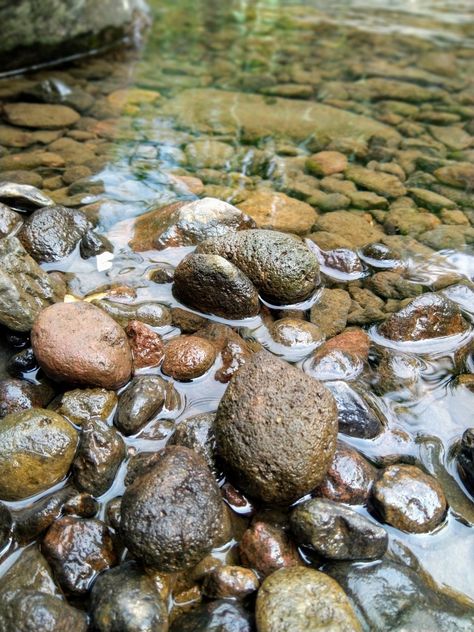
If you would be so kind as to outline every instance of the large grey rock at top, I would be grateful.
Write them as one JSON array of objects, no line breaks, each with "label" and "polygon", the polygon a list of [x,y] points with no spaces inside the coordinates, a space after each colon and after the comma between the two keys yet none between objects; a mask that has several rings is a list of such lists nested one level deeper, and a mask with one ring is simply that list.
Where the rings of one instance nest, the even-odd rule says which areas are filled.
[{"label": "large grey rock at top", "polygon": [[102,45],[110,44],[122,37],[138,15],[146,12],[146,0],[14,0],[0,0],[0,22],[2,26],[2,37],[0,41],[0,57],[2,72],[38,63],[54,61],[72,54],[84,52]]},{"label": "large grey rock at top", "polygon": [[163,109],[164,113],[175,117],[180,125],[195,131],[233,133],[239,131],[245,140],[252,141],[268,136],[276,135],[293,139],[299,143],[312,135],[330,140],[343,137],[366,140],[375,135],[384,138],[391,144],[397,144],[400,140],[400,135],[394,129],[367,117],[318,103],[276,97],[269,105],[264,96],[252,94],[209,89],[190,89],[183,91],[167,103]]}]

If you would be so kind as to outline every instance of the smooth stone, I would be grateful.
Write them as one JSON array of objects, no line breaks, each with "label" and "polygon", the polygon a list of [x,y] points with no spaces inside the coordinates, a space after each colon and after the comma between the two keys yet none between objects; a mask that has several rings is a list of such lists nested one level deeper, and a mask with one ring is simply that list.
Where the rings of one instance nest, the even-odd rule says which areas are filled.
[{"label": "smooth stone", "polygon": [[179,421],[173,434],[169,442],[170,445],[179,445],[190,449],[201,455],[205,460],[210,470],[215,472],[216,468],[214,453],[215,446],[214,425],[215,413],[202,413]]},{"label": "smooth stone", "polygon": [[12,595],[7,604],[0,606],[0,629],[4,632],[21,632],[25,631],[46,632],[62,632],[66,630],[73,630],[77,632],[87,632],[87,618],[85,613],[71,606],[59,598],[39,592],[27,590],[18,592]]},{"label": "smooth stone", "polygon": [[155,375],[136,376],[119,396],[118,406],[114,422],[117,428],[125,435],[132,435],[138,432],[162,409],[166,399],[167,384],[162,377]]},{"label": "smooth stone", "polygon": [[20,500],[45,490],[62,480],[66,475],[73,460],[77,442],[77,431],[63,417],[52,411],[36,408],[29,410],[10,414],[0,422],[0,468],[2,475],[0,482],[0,498],[6,500]]},{"label": "smooth stone", "polygon": [[[318,231],[323,231],[337,236],[343,238],[348,245],[352,248],[362,247],[372,242],[380,240],[384,234],[382,230],[375,225],[373,221],[369,221],[366,217],[354,212],[339,210],[319,216],[316,223],[315,229]],[[319,233],[313,233],[312,237]]]},{"label": "smooth stone", "polygon": [[270,191],[261,190],[252,193],[242,202],[238,206],[244,212],[254,220],[258,228],[267,229],[303,235],[309,232],[316,220],[317,215],[313,207],[306,203],[283,193]]},{"label": "smooth stone", "polygon": [[40,208],[54,206],[54,202],[50,197],[46,195],[35,186],[29,184],[4,181],[0,181],[0,202],[4,203],[22,212],[30,211],[36,208]]},{"label": "smooth stone", "polygon": [[211,139],[203,139],[187,144],[185,150],[188,163],[193,169],[212,168],[218,169],[227,167],[231,162],[235,155],[235,149],[227,143]]},{"label": "smooth stone", "polygon": [[0,203],[0,238],[3,238],[14,232],[22,223],[22,218],[20,214],[15,212],[4,204]]},{"label": "smooth stone", "polygon": [[237,231],[256,227],[255,222],[247,215],[234,206],[216,198],[206,197],[189,202],[177,202],[142,215],[134,221],[133,232],[133,237],[130,243],[133,250],[137,252],[155,249],[161,250],[170,247],[188,246],[197,244],[211,237],[222,236]]},{"label": "smooth stone", "polygon": [[54,394],[53,390],[46,384],[35,384],[26,380],[11,378],[0,380],[0,419],[9,414],[33,408],[44,408],[50,401]]},{"label": "smooth stone", "polygon": [[162,366],[163,373],[179,381],[187,381],[200,377],[212,367],[217,356],[217,351],[215,346],[207,340],[196,335],[191,336],[180,336],[169,341],[165,348],[165,354]]},{"label": "smooth stone", "polygon": [[129,380],[132,369],[131,351],[124,330],[110,317],[98,308],[86,302],[56,304],[42,311],[34,323],[31,335],[32,346],[36,357],[41,367],[49,377],[57,381],[90,386],[96,386],[113,390],[119,388]]},{"label": "smooth stone", "polygon": [[334,289],[324,288],[321,292],[316,303],[311,307],[310,314],[310,321],[319,328],[326,338],[331,338],[345,329],[349,312],[351,308],[352,300],[348,292],[342,289]]},{"label": "smooth stone", "polygon": [[373,171],[364,167],[355,165],[351,165],[345,171],[346,178],[352,181],[359,187],[373,191],[378,194],[390,198],[395,198],[404,196],[407,190],[403,183],[396,176],[379,171]]},{"label": "smooth stone", "polygon": [[208,603],[203,603],[193,610],[178,617],[173,623],[170,628],[170,632],[254,632],[254,617],[242,605],[226,600],[216,600]]},{"label": "smooth stone", "polygon": [[382,415],[362,394],[342,380],[335,380],[325,384],[333,396],[336,402],[338,413],[339,432],[346,435],[366,439],[372,439],[383,433],[384,423],[384,419]]},{"label": "smooth stone", "polygon": [[474,428],[468,428],[462,435],[460,447],[457,457],[458,465],[462,476],[465,481],[468,488],[474,496]]},{"label": "smooth stone", "polygon": [[270,333],[273,339],[276,342],[286,347],[295,347],[308,346],[313,347],[324,342],[324,336],[320,328],[313,323],[294,318],[283,318],[273,322],[270,328]]},{"label": "smooth stone", "polygon": [[51,570],[45,558],[35,544],[24,549],[13,563],[4,573],[0,579],[0,606],[6,603],[18,592],[34,591],[49,595],[58,597],[62,596],[60,589],[57,586],[52,576]]},{"label": "smooth stone", "polygon": [[118,301],[105,299],[91,301],[93,305],[101,309],[123,327],[127,327],[131,322],[136,320],[153,327],[162,327],[171,324],[171,317],[170,310],[165,306],[153,301],[148,301],[135,304],[122,303]]},{"label": "smooth stone", "polygon": [[9,540],[12,528],[13,522],[12,516],[9,509],[5,504],[0,502],[0,550],[2,550],[8,542]]},{"label": "smooth stone", "polygon": [[118,561],[111,532],[103,522],[93,519],[83,519],[66,516],[55,521],[46,534],[42,543],[42,551],[51,566],[55,578],[66,594],[79,596],[87,594],[94,581],[100,573],[115,565]]},{"label": "smooth stone", "polygon": [[64,416],[76,425],[81,426],[95,418],[106,422],[117,404],[117,395],[112,391],[99,388],[94,389],[77,389],[65,392],[55,407],[56,412]]},{"label": "smooth stone", "polygon": [[319,265],[316,257],[302,241],[295,236],[274,231],[257,229],[243,231],[226,236],[207,240],[201,243],[196,250],[197,253],[220,255],[238,267],[254,284],[265,299],[281,304],[294,303],[304,300],[313,292],[318,279]]},{"label": "smooth stone", "polygon": [[80,115],[70,107],[61,105],[49,104],[25,103],[11,103],[4,106],[3,110],[7,121],[12,124],[21,127],[40,129],[59,129],[71,126],[79,120]]},{"label": "smooth stone", "polygon": [[331,630],[331,632],[361,632],[362,629],[348,598],[337,582],[325,574],[310,568],[295,567],[278,571],[269,576],[263,583],[258,592],[256,606],[257,632],[315,632]]},{"label": "smooth stone", "polygon": [[266,502],[290,503],[313,489],[325,476],[334,455],[337,430],[336,410],[334,400],[322,385],[299,370],[265,352],[258,352],[252,356],[233,377],[218,407],[215,424],[216,443],[218,453],[230,478],[235,480],[239,489]]},{"label": "smooth stone", "polygon": [[34,321],[38,315],[43,309],[56,302],[62,300],[63,294],[59,286],[34,260],[25,250],[18,238],[11,236],[0,240],[0,323],[15,331],[26,332],[31,329]]},{"label": "smooth stone", "polygon": [[225,318],[236,320],[254,316],[258,314],[260,308],[258,293],[255,287],[247,276],[232,263],[221,256],[213,254],[196,254],[192,253],[183,259],[177,267],[174,276],[173,293],[182,303],[200,312],[212,314]]},{"label": "smooth stone", "polygon": [[306,170],[313,175],[320,177],[328,176],[345,171],[347,167],[348,163],[347,157],[342,153],[335,151],[321,151],[310,156],[306,161]]},{"label": "smooth stone", "polygon": [[296,545],[285,531],[280,527],[256,519],[243,534],[239,546],[240,559],[244,565],[255,570],[260,577],[267,577],[279,569],[302,565]]},{"label": "smooth stone", "polygon": [[238,566],[223,565],[215,568],[206,575],[203,582],[203,593],[207,596],[213,599],[220,599],[224,598],[231,599],[242,599],[257,591],[259,586],[259,582],[255,573],[249,569]]},{"label": "smooth stone", "polygon": [[127,488],[122,498],[120,534],[131,555],[146,564],[166,572],[175,572],[195,565],[210,552],[219,533],[223,514],[223,505],[219,489],[212,474],[203,458],[191,450],[180,446],[170,446],[160,453],[151,469],[135,479]]},{"label": "smooth stone", "polygon": [[255,347],[245,340],[233,329],[230,326],[218,323],[208,323],[205,328],[199,329],[196,333],[197,335],[208,340],[213,343],[220,353],[222,363],[222,367],[217,370],[215,374],[215,379],[222,383],[227,383],[238,369],[244,365],[256,349]]},{"label": "smooth stone", "polygon": [[129,561],[100,575],[93,586],[90,597],[90,611],[93,628],[98,632],[168,632],[168,615],[167,608],[151,576],[149,576],[134,563]]},{"label": "smooth stone", "polygon": [[400,530],[412,533],[424,533],[432,531],[443,521],[447,508],[447,503],[443,489],[434,477],[425,473],[416,466],[406,465],[391,465],[384,470],[372,487],[372,500],[375,508],[384,521]]},{"label": "smooth stone", "polygon": [[145,324],[137,320],[131,320],[125,328],[132,354],[134,371],[140,369],[159,366],[164,356],[164,345],[161,336]]},{"label": "smooth stone", "polygon": [[331,500],[323,499],[311,499],[296,506],[291,515],[290,523],[292,532],[297,542],[301,545],[309,548],[325,558],[337,560],[376,559],[382,557],[387,549],[388,541],[388,535],[382,527],[351,509]]}]

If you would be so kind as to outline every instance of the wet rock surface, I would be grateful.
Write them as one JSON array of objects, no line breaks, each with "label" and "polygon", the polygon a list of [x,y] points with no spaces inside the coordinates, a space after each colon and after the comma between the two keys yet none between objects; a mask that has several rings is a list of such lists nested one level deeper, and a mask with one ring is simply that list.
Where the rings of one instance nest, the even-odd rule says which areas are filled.
[{"label": "wet rock surface", "polygon": [[177,380],[190,380],[202,376],[213,364],[216,358],[217,352],[215,346],[206,339],[196,336],[181,336],[168,343],[165,349],[165,354],[162,367],[163,373],[172,377]]},{"label": "wet rock surface", "polygon": [[0,419],[9,414],[32,408],[44,408],[52,398],[54,393],[53,389],[46,384],[34,384],[25,380],[12,378],[0,380]]},{"label": "wet rock surface", "polygon": [[164,571],[176,571],[194,565],[209,552],[218,533],[222,514],[222,501],[217,485],[203,458],[185,447],[175,446],[165,450],[149,472],[137,478],[135,482],[127,488],[122,501],[121,514],[121,534],[132,555],[147,564]]},{"label": "wet rock surface", "polygon": [[225,600],[218,600],[205,604],[203,604],[189,613],[181,616],[174,621],[170,628],[170,632],[199,632],[216,631],[220,630],[223,632],[252,632],[254,629],[254,618],[241,605]]},{"label": "wet rock surface", "polygon": [[294,543],[286,532],[279,527],[256,519],[251,526],[244,533],[239,546],[241,560],[248,566],[256,570],[261,577],[265,577],[282,568],[287,568],[300,565],[302,562]]},{"label": "wet rock surface", "polygon": [[198,415],[184,419],[179,423],[170,441],[172,445],[180,445],[190,449],[200,454],[205,460],[212,472],[216,469],[214,452],[215,448],[214,424],[215,414],[211,413],[203,413]]},{"label": "wet rock surface", "polygon": [[231,476],[248,493],[267,502],[290,502],[310,491],[322,480],[330,464],[334,452],[337,428],[334,401],[328,392],[321,384],[292,367],[264,352],[259,352],[252,357],[233,378],[218,408],[215,425],[217,450]]},{"label": "wet rock surface", "polygon": [[166,382],[159,376],[147,375],[135,377],[119,396],[118,407],[114,422],[118,429],[126,435],[135,434],[157,413],[161,410],[165,402],[166,394]]}]

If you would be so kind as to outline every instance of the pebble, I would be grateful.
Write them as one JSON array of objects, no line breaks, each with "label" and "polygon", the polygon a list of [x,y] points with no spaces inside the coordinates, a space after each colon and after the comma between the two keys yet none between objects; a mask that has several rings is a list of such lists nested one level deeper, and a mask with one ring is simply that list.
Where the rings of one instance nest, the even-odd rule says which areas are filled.
[{"label": "pebble", "polygon": [[62,105],[48,104],[24,103],[13,103],[4,105],[3,109],[6,120],[11,124],[22,127],[41,129],[60,129],[71,126],[79,120],[80,115],[71,108]]},{"label": "pebble", "polygon": [[469,428],[463,433],[457,458],[460,471],[462,476],[466,483],[467,487],[474,496],[474,428]]},{"label": "pebble", "polygon": [[98,419],[102,421],[107,421],[117,404],[117,395],[112,391],[100,388],[94,389],[76,389],[64,392],[55,410],[76,425],[81,426],[93,419]]},{"label": "pebble", "polygon": [[162,366],[163,373],[180,381],[186,381],[194,379],[201,376],[209,370],[213,365],[217,355],[217,351],[214,345],[206,340],[195,335],[193,336],[180,336],[169,341],[165,348],[165,354]]},{"label": "pebble", "polygon": [[2,475],[0,482],[0,498],[4,500],[20,500],[41,492],[61,481],[67,474],[75,453],[77,442],[77,431],[63,417],[52,411],[32,407],[30,410],[10,414],[3,419],[0,425],[0,468]]},{"label": "pebble", "polygon": [[257,591],[259,586],[259,582],[257,577],[254,572],[246,568],[235,566],[222,565],[217,567],[212,570],[205,576],[202,589],[204,594],[212,599],[242,599]]},{"label": "pebble", "polygon": [[134,378],[126,388],[120,394],[116,413],[114,423],[121,432],[126,435],[133,435],[139,432],[154,416],[160,412],[164,405],[166,399],[167,389],[167,384],[162,377],[155,375],[142,375]]},{"label": "pebble", "polygon": [[34,407],[39,408],[44,408],[49,403],[55,393],[48,384],[35,384],[26,380],[11,378],[0,380],[0,419],[9,414],[26,410]]},{"label": "pebble", "polygon": [[290,522],[292,533],[299,545],[312,549],[324,558],[339,560],[376,559],[382,557],[387,549],[388,541],[388,536],[385,530],[374,522],[341,504],[327,499],[311,499],[296,506],[292,513]]},{"label": "pebble", "polygon": [[132,354],[134,371],[145,368],[154,367],[159,366],[164,356],[164,345],[161,336],[148,326],[137,320],[131,320],[125,328]]},{"label": "pebble", "polygon": [[274,322],[270,328],[270,333],[273,339],[276,342],[287,347],[294,347],[309,346],[313,347],[323,342],[324,337],[319,327],[312,323],[293,318],[283,318]]},{"label": "pebble", "polygon": [[348,165],[347,157],[342,153],[335,151],[322,151],[312,155],[307,159],[305,165],[308,172],[320,177],[329,176],[338,173],[344,172]]},{"label": "pebble", "polygon": [[267,577],[277,570],[294,566],[301,565],[302,561],[298,553],[297,547],[284,530],[274,525],[256,519],[242,536],[239,548],[240,558],[244,565],[255,570],[262,577]]},{"label": "pebble", "polygon": [[324,288],[319,295],[316,303],[311,307],[310,314],[310,321],[319,328],[326,338],[331,338],[345,329],[347,322],[347,318],[352,304],[352,300],[348,292],[342,289],[334,289]]},{"label": "pebble", "polygon": [[440,485],[434,478],[415,466],[407,465],[393,465],[386,468],[372,487],[372,499],[376,510],[384,521],[400,530],[412,533],[425,533],[433,530],[443,521],[447,508],[446,498]]},{"label": "pebble", "polygon": [[201,455],[205,460],[210,470],[216,472],[216,467],[214,451],[215,447],[214,425],[215,413],[202,413],[182,420],[178,423],[169,443],[172,445],[180,445],[190,449]]},{"label": "pebble", "polygon": [[31,339],[35,356],[44,372],[54,380],[87,386],[96,386],[114,390],[124,385],[130,378],[132,367],[131,351],[124,330],[106,314],[96,307],[86,302],[75,302],[71,303],[59,303],[43,310],[35,322],[31,334]]},{"label": "pebble", "polygon": [[239,208],[254,220],[259,229],[269,229],[299,235],[303,235],[310,232],[317,216],[315,211],[311,205],[282,193],[262,190],[251,193],[243,202],[239,203]]},{"label": "pebble", "polygon": [[225,600],[216,600],[211,602],[202,604],[188,613],[179,616],[173,623],[170,628],[170,632],[209,632],[213,631],[232,632],[254,632],[254,617],[240,604]]},{"label": "pebble", "polygon": [[396,176],[378,171],[373,171],[360,166],[352,165],[345,170],[346,178],[352,181],[359,187],[373,191],[378,194],[390,198],[397,198],[405,195],[407,191],[406,187],[402,183]]}]

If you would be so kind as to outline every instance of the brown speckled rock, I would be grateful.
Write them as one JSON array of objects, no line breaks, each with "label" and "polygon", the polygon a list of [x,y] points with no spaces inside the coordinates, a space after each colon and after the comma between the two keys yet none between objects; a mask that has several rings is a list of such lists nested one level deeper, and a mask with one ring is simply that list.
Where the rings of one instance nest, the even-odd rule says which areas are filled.
[{"label": "brown speckled rock", "polygon": [[446,513],[447,503],[443,490],[437,480],[417,467],[409,465],[393,465],[386,468],[381,476],[374,484],[372,490],[372,497],[376,510],[387,523],[401,530],[413,533],[424,533],[432,530],[441,523]]},{"label": "brown speckled rock", "polygon": [[266,502],[290,503],[312,490],[323,479],[332,460],[335,449],[337,430],[337,414],[334,399],[321,384],[298,369],[264,352],[258,352],[234,375],[219,405],[216,417],[215,428],[217,449],[229,477],[235,481],[239,489]]},{"label": "brown speckled rock", "polygon": [[259,582],[254,572],[249,569],[237,566],[232,566],[225,565],[218,566],[212,570],[205,577],[203,584],[203,591],[206,596],[213,598],[243,598],[257,590],[259,585]]},{"label": "brown speckled rock", "polygon": [[172,377],[177,380],[190,380],[198,377],[202,375],[211,368],[216,358],[217,352],[216,347],[209,341],[197,336],[179,336],[168,343],[165,349],[165,355],[162,366],[163,373]]},{"label": "brown speckled rock", "polygon": [[128,338],[132,353],[134,370],[141,369],[141,368],[158,366],[163,358],[164,352],[164,345],[160,335],[143,323],[137,320],[130,321],[125,330]]},{"label": "brown speckled rock", "polygon": [[129,380],[132,368],[132,360],[129,344],[124,331],[116,322],[101,310],[86,302],[58,303],[42,311],[34,323],[31,336],[34,353],[41,367],[49,377],[57,381],[73,383],[88,386],[97,386],[109,389],[117,389]]},{"label": "brown speckled rock", "polygon": [[243,564],[257,571],[259,575],[265,577],[282,568],[286,568],[302,564],[296,545],[281,528],[256,519],[244,533],[241,540],[239,548],[240,556]]},{"label": "brown speckled rock", "polygon": [[296,567],[277,571],[264,581],[258,593],[256,606],[257,632],[360,632],[361,628],[348,598],[338,583],[325,574],[309,568]]}]

